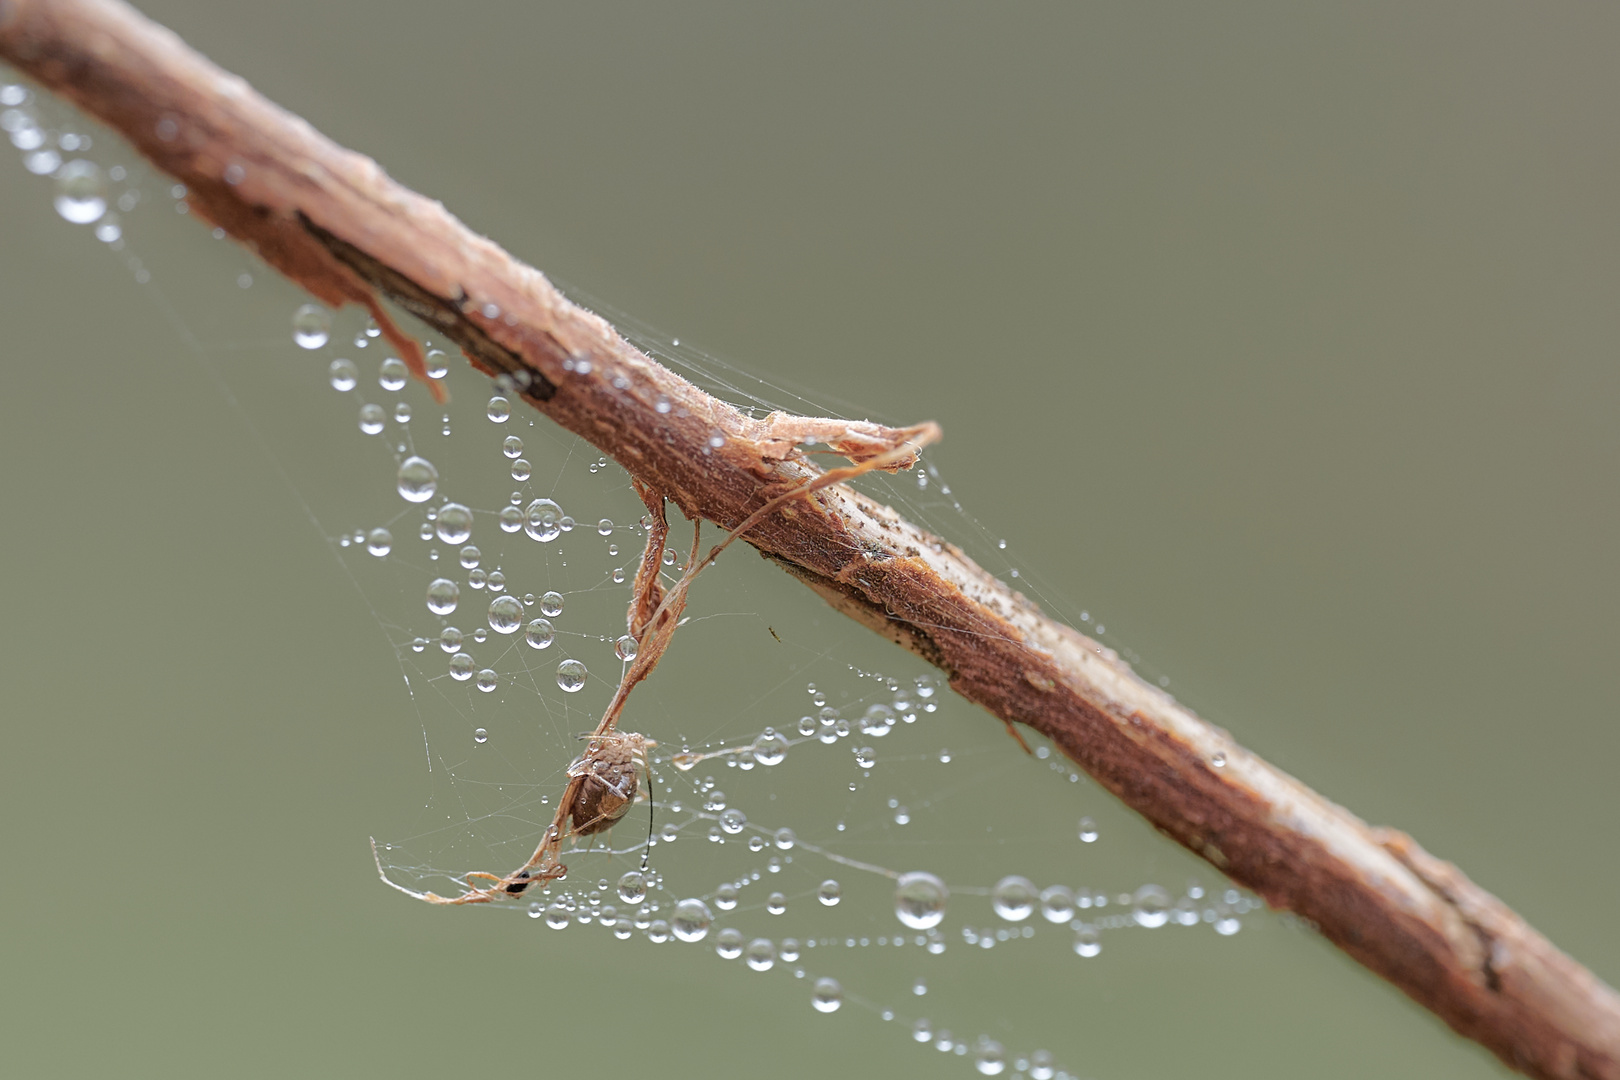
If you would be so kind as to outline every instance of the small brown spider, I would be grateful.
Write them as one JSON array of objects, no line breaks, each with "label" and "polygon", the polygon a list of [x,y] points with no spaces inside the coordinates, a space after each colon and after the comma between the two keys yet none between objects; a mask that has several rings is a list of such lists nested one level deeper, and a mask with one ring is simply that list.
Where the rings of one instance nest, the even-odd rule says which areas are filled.
[{"label": "small brown spider", "polygon": [[582,782],[570,808],[573,835],[590,835],[610,829],[627,813],[638,796],[643,775],[650,777],[647,751],[657,744],[637,733],[611,731],[603,734],[590,736],[586,751],[568,766],[567,775]]}]

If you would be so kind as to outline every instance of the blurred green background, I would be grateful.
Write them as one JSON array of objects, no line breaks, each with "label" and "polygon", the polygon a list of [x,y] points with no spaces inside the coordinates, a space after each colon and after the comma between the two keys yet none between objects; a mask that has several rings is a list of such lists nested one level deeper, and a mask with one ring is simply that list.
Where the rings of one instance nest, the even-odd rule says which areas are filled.
[{"label": "blurred green background", "polygon": [[[1614,718],[1620,279],[1620,68],[1612,63],[1620,13],[1597,5],[1373,4],[732,5],[295,2],[266,5],[172,1],[142,5],[203,52],[543,270],[756,372],[887,420],[938,419],[947,435],[936,457],[969,510],[1060,594],[1098,614],[1192,705],[1244,743],[1371,821],[1399,826],[1462,868],[1611,983],[1620,980]],[[10,1074],[413,1076],[477,1069],[686,1076],[968,1071],[865,1019],[786,1009],[733,972],[647,949],[609,955],[583,934],[535,940],[511,919],[450,916],[382,892],[363,839],[419,793],[421,754],[389,647],[265,455],[121,264],[50,210],[49,187],[12,162],[0,171],[0,308],[10,381],[0,403],[3,700],[0,1027]],[[1494,1061],[1316,939],[1278,930],[1118,965],[1102,990],[1041,984],[1051,1028],[1086,1027],[1067,1063],[1097,1077],[1494,1076]],[[289,291],[256,284],[227,320],[286,327]],[[1180,857],[1138,826],[1143,866]]]}]

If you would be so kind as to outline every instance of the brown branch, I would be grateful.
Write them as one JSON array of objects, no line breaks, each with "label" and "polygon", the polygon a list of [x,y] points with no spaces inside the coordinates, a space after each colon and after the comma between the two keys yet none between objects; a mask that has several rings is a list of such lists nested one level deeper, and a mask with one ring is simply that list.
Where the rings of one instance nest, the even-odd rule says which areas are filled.
[{"label": "brown branch", "polygon": [[[954,548],[852,490],[834,486],[765,514],[746,539],[842,610],[946,671],[955,690],[1003,720],[1029,724],[1164,832],[1273,904],[1299,913],[1355,958],[1512,1066],[1536,1077],[1620,1079],[1620,997],[1451,865],[1431,857],[1403,834],[1372,827],[1258,758],[1133,673],[1109,650],[1049,618]],[[510,375],[531,405],[598,447],[688,513],[732,529],[782,491],[820,475],[795,447],[816,439],[856,461],[894,445],[905,434],[867,424],[784,416],[754,419],[707,395],[626,344],[605,321],[568,303],[541,274],[465,228],[441,206],[392,182],[374,162],[331,142],[124,5],[104,0],[0,0],[0,55],[116,129],[189,189],[191,206],[325,302],[373,305],[379,292],[460,344],[480,371]]]}]

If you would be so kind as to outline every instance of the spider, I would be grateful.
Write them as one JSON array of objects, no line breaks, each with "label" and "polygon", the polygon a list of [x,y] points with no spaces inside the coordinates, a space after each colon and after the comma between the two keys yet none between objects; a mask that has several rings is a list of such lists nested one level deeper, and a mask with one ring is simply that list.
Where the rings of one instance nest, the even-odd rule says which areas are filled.
[{"label": "spider", "polygon": [[657,744],[639,733],[618,731],[618,722],[631,690],[653,671],[681,623],[690,583],[737,538],[787,502],[876,469],[895,470],[913,465],[921,448],[939,438],[939,428],[930,422],[901,432],[887,450],[867,456],[865,449],[855,465],[828,470],[767,500],[700,559],[702,522],[695,521],[693,543],[684,574],[666,591],[661,580],[662,558],[669,532],[665,492],[633,476],[632,485],[648,510],[646,545],[635,578],[626,622],[638,647],[596,729],[586,736],[587,749],[566,768],[568,780],[551,822],[527,863],[505,876],[479,871],[468,872],[460,879],[466,891],[451,897],[413,890],[391,881],[383,867],[373,839],[372,848],[379,875],[388,886],[429,903],[448,905],[488,903],[520,895],[538,881],[545,888],[568,873],[559,857],[563,840],[610,830],[627,812],[638,797],[642,775],[650,776],[647,751]]}]

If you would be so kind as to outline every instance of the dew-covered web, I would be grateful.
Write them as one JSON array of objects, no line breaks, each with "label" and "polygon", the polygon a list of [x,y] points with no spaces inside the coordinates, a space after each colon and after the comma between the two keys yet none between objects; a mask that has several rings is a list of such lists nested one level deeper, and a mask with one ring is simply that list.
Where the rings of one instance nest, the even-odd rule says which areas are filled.
[{"label": "dew-covered web", "polygon": [[[994,720],[950,694],[936,671],[843,618],[738,544],[698,578],[667,659],[631,699],[621,727],[656,741],[644,796],[614,828],[564,849],[567,878],[500,905],[443,911],[443,918],[514,917],[513,934],[591,934],[624,949],[685,949],[693,965],[731,964],[738,993],[779,995],[787,1009],[862,1011],[929,1053],[963,1057],[962,1070],[1047,1077],[1085,1073],[1085,1038],[1047,999],[1144,951],[1161,935],[1235,935],[1257,903],[1224,884],[1200,886],[1123,811],[1039,738],[1027,757]],[[234,244],[214,243],[187,217],[183,194],[118,142],[10,80],[0,80],[0,126],[59,214],[122,263],[234,409],[277,467],[351,579],[400,666],[397,737],[419,744],[420,804],[376,807],[379,868],[398,887],[454,897],[474,870],[504,875],[527,861],[625,665],[625,608],[646,533],[643,508],[622,470],[430,341],[430,361],[445,369],[451,404],[438,407],[360,313],[315,308]],[[965,512],[932,458],[913,472],[862,478],[859,485],[1099,637],[1106,629],[1032,583],[997,536]],[[851,413],[739,370],[609,311],[642,347],[715,394],[756,412]],[[141,240],[159,230],[195,235],[173,266],[149,266]],[[254,327],[239,301],[248,288],[286,295],[275,321]],[[671,584],[683,569],[691,528],[675,514],[666,566]],[[378,904],[413,902],[378,885]]]}]

